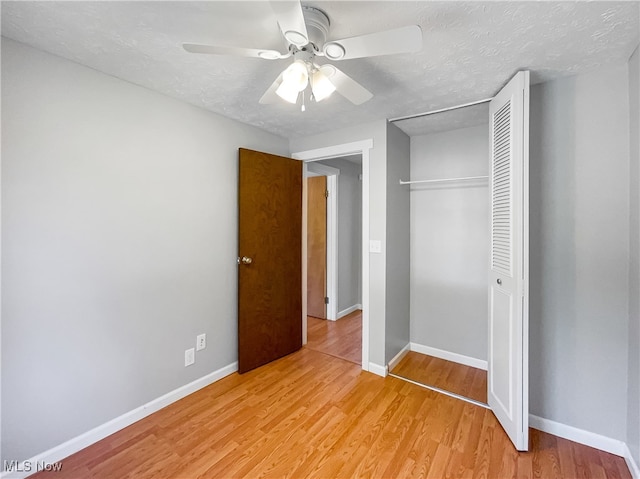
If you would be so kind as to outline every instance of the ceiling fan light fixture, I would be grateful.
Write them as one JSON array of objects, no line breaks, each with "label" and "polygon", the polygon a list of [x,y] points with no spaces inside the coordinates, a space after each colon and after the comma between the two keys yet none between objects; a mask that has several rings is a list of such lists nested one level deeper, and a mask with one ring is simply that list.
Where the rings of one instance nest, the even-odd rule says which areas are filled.
[{"label": "ceiling fan light fixture", "polygon": [[300,91],[304,90],[307,86],[309,77],[308,68],[304,61],[300,60],[295,60],[283,73],[283,83],[289,84],[291,88]]},{"label": "ceiling fan light fixture", "polygon": [[329,64],[324,64],[318,69],[328,78],[329,78],[333,77],[336,73],[336,69],[333,65]]},{"label": "ceiling fan light fixture", "polygon": [[322,101],[324,99],[329,97],[336,89],[336,88],[322,71],[318,69],[313,73],[312,77],[311,86],[314,98],[316,102]]},{"label": "ceiling fan light fixture", "polygon": [[276,93],[279,97],[288,102],[296,105],[299,94],[299,90],[290,84],[286,82],[282,82],[278,88],[277,87]]},{"label": "ceiling fan light fixture", "polygon": [[339,60],[343,58],[345,54],[345,50],[343,46],[336,42],[329,42],[324,45],[323,50],[324,55],[328,58],[332,60]]}]

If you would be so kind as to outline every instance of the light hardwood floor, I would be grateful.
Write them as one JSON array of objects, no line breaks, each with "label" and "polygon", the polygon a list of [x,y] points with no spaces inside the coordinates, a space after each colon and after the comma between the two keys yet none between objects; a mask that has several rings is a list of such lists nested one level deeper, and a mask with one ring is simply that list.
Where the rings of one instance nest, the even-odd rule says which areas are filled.
[{"label": "light hardwood floor", "polygon": [[407,353],[391,372],[399,376],[407,378],[420,383],[436,387],[487,404],[487,371],[467,366],[411,351]]},{"label": "light hardwood floor", "polygon": [[335,321],[320,319],[309,316],[307,318],[308,334],[306,347],[318,351],[359,364],[361,364],[362,356],[362,310],[357,310]]},{"label": "light hardwood floor", "polygon": [[351,478],[357,477],[388,478],[420,477],[425,478],[631,478],[622,458],[531,429],[531,453],[517,453],[489,410],[420,387],[393,377],[382,378],[361,370],[360,366],[304,347],[298,352],[243,375],[233,374],[171,405],[64,460],[61,473],[41,473],[38,479],[69,478],[232,478],[236,477]]}]

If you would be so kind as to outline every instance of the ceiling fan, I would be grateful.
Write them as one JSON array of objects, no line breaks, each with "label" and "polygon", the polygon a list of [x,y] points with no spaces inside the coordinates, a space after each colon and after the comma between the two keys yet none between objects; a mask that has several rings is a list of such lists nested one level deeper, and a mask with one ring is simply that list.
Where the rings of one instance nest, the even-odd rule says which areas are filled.
[{"label": "ceiling fan", "polygon": [[301,5],[300,0],[271,0],[270,4],[275,14],[280,29],[288,44],[288,51],[283,53],[275,50],[184,43],[183,47],[187,52],[196,53],[239,56],[274,60],[292,58],[293,62],[280,74],[259,100],[261,104],[272,104],[280,98],[295,105],[302,95],[301,110],[305,111],[305,91],[310,87],[310,100],[318,102],[326,98],[336,91],[354,104],[359,105],[367,101],[373,96],[371,92],[330,63],[319,64],[315,62],[318,56],[333,61],[419,51],[422,47],[422,31],[418,25],[414,25],[337,40],[328,40],[330,21],[327,15],[320,9]]}]

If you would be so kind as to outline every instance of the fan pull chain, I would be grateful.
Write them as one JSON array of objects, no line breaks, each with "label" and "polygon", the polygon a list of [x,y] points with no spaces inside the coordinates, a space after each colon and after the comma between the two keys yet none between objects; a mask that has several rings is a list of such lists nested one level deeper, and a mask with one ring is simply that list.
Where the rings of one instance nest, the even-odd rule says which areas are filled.
[{"label": "fan pull chain", "polygon": [[302,91],[302,100],[301,111],[304,112],[306,111],[305,102],[305,93],[306,92]]}]

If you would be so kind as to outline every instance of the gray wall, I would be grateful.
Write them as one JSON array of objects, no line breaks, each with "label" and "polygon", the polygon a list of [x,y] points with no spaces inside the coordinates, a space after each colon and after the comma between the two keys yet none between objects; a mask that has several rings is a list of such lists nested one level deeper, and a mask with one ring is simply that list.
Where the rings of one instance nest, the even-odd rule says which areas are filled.
[{"label": "gray wall", "polygon": [[394,124],[388,124],[387,129],[387,223],[386,246],[386,347],[385,365],[409,343],[410,329],[410,289],[409,285],[410,245],[409,237],[410,227],[410,219],[409,188],[399,184],[399,180],[410,178],[410,138]]},{"label": "gray wall", "polygon": [[[411,187],[411,342],[444,350],[481,360],[487,360],[488,321],[487,284],[489,245],[489,212],[490,200],[487,181],[474,181],[443,184],[415,185]],[[411,138],[411,170],[415,180],[487,175],[489,163],[489,124]]]},{"label": "gray wall", "polygon": [[372,139],[374,144],[370,154],[369,230],[370,238],[382,240],[383,245],[381,254],[374,253],[369,254],[369,287],[370,293],[369,328],[369,361],[381,367],[385,364],[385,317],[386,259],[385,242],[387,225],[386,206],[387,159],[386,138],[386,120],[381,120],[328,132],[308,137],[290,139],[290,152],[293,153],[331,146]]},{"label": "gray wall", "polygon": [[[237,147],[242,146],[286,155],[288,141],[4,38],[2,46],[2,460],[22,460],[49,449],[183,385],[236,361]],[[184,350],[194,345],[198,333],[207,333],[207,349],[196,353],[196,365],[184,368]]]},{"label": "gray wall", "polygon": [[361,165],[352,161],[337,158],[316,162],[339,169],[337,190],[338,188],[338,216],[337,220],[338,238],[337,253],[338,259],[337,284],[337,309],[338,313],[361,303],[362,225],[362,184],[360,177],[362,169]]},{"label": "gray wall", "polygon": [[640,140],[639,136],[640,128],[639,114],[640,108],[640,84],[639,79],[640,73],[639,52],[637,47],[629,62],[630,146],[630,248],[629,315],[629,338],[628,405],[628,414],[627,421],[628,427],[627,442],[636,464],[640,464]]},{"label": "gray wall", "polygon": [[591,73],[536,85],[531,88],[530,143],[530,412],[535,415],[619,440],[626,440],[629,278],[629,138],[628,73],[626,64]]}]

